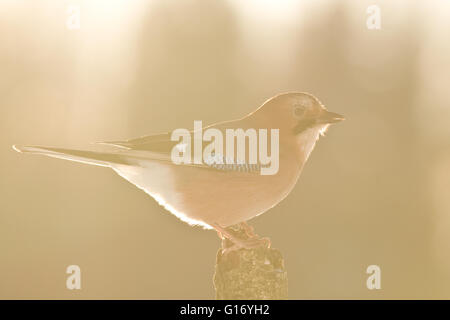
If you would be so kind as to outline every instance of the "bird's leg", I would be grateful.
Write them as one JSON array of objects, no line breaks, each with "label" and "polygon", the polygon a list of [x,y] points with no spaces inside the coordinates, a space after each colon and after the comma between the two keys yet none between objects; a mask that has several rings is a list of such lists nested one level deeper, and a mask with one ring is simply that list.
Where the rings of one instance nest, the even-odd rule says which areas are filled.
[{"label": "bird's leg", "polygon": [[[266,246],[270,248],[271,244],[269,238],[261,238],[255,234],[250,226],[246,225],[246,227],[241,226],[248,238],[247,239],[243,239],[234,234],[231,230],[226,229],[217,224],[212,224],[213,228],[217,231],[222,240],[222,247],[226,248],[224,249],[223,253],[227,253],[231,251],[238,250],[242,248],[249,249],[256,248],[262,246]],[[232,245],[227,247],[226,239],[233,243]]]},{"label": "bird's leg", "polygon": [[219,238],[222,239],[224,239],[224,237],[221,232],[216,229],[215,229]]},{"label": "bird's leg", "polygon": [[215,229],[219,238],[222,240],[222,247],[226,247],[226,238],[219,230]]}]

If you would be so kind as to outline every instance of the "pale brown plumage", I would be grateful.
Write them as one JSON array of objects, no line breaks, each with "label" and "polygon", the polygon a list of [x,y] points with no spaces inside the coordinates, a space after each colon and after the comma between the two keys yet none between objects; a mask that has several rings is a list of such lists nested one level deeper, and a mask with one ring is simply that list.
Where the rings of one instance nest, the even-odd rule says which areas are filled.
[{"label": "pale brown plumage", "polygon": [[36,153],[69,160],[110,167],[123,177],[149,194],[168,210],[190,224],[199,225],[226,233],[224,227],[247,221],[273,207],[288,195],[296,183],[304,165],[321,133],[325,131],[329,124],[343,120],[342,116],[327,111],[317,98],[310,94],[293,92],[278,95],[270,99],[255,111],[241,119],[214,124],[205,128],[215,128],[223,132],[228,128],[279,129],[279,171],[273,175],[260,175],[254,170],[232,167],[221,170],[206,163],[184,165],[176,165],[171,161],[170,154],[177,141],[170,141],[170,133],[158,134],[125,141],[103,142],[115,147],[111,152],[96,152],[47,147],[14,147],[16,151]]}]

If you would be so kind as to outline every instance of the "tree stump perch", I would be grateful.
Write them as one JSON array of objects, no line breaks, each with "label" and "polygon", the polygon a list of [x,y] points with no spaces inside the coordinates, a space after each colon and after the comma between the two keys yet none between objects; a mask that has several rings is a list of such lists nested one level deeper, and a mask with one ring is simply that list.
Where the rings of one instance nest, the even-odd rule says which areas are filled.
[{"label": "tree stump perch", "polygon": [[[214,278],[213,280],[216,293],[215,298],[219,300],[237,300],[288,299],[288,281],[283,258],[279,250],[262,246],[250,249],[240,249],[223,254],[223,250],[228,248],[233,244],[227,239],[222,240],[222,246],[217,253]],[[244,230],[237,226],[231,226],[226,230],[243,239],[247,239],[248,237]]]}]

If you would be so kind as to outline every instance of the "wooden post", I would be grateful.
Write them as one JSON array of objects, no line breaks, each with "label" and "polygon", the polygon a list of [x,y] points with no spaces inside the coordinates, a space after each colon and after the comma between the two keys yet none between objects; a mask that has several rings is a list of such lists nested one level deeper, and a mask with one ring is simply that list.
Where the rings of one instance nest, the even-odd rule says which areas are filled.
[{"label": "wooden post", "polygon": [[[216,299],[222,300],[235,299],[247,299],[251,300],[268,299],[287,299],[288,295],[288,281],[283,258],[279,250],[261,246],[253,249],[240,249],[223,254],[221,250],[229,248],[232,244],[228,239],[222,240],[222,248],[218,249],[216,260],[215,272],[213,281],[216,293]],[[243,239],[249,238],[243,230],[236,226],[227,228],[228,231]]]}]

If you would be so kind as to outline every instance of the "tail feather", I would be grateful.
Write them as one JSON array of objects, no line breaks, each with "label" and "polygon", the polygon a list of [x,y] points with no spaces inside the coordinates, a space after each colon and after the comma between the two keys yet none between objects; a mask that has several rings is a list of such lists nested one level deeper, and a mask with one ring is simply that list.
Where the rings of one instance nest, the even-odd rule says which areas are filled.
[{"label": "tail feather", "polygon": [[127,156],[116,153],[109,153],[89,151],[78,150],[59,148],[52,147],[34,146],[18,146],[14,145],[12,148],[18,152],[25,153],[41,154],[52,157],[73,161],[95,165],[109,167],[113,164],[118,164],[127,165],[132,164]]}]

